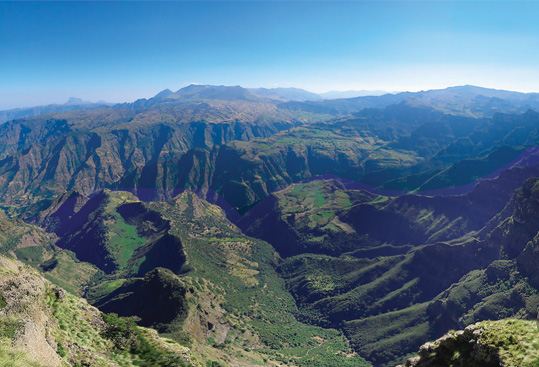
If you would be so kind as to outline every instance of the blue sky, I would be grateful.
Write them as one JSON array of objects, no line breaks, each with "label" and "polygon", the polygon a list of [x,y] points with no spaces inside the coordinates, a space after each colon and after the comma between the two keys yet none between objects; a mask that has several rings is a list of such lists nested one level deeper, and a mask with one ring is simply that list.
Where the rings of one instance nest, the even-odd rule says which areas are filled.
[{"label": "blue sky", "polygon": [[0,109],[63,102],[71,95],[94,101],[101,99],[117,102],[149,97],[166,88],[176,90],[191,83],[272,87],[298,87],[317,92],[354,89],[419,90],[467,84],[522,91],[539,91],[539,2],[397,1],[358,2],[289,1],[199,2],[0,2]]}]

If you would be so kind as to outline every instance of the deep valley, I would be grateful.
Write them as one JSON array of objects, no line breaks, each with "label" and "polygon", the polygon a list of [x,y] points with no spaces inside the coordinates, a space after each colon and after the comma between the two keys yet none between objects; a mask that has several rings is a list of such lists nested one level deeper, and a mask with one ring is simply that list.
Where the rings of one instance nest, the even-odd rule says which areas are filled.
[{"label": "deep valley", "polygon": [[[0,125],[0,360],[18,352],[20,366],[294,366],[314,367],[393,366],[536,366],[539,357],[526,348],[538,339],[533,325],[539,304],[539,96],[467,86],[420,92],[326,100],[298,90],[191,85],[174,92],[166,90],[151,98],[123,104],[88,105],[84,108],[46,109],[20,117],[6,113],[10,120]],[[484,347],[484,360],[471,350]],[[513,341],[500,337],[506,329]]]}]

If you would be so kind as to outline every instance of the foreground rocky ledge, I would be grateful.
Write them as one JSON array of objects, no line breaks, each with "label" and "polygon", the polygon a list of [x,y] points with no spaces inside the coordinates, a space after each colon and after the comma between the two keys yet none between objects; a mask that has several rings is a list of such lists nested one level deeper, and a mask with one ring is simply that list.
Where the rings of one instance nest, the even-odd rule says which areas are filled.
[{"label": "foreground rocky ledge", "polygon": [[452,331],[435,341],[427,343],[420,347],[418,355],[407,360],[404,366],[409,367],[441,367],[445,366],[488,367],[506,366],[517,367],[539,366],[539,331],[535,321],[508,319],[497,321],[484,321],[471,325],[460,331]]}]

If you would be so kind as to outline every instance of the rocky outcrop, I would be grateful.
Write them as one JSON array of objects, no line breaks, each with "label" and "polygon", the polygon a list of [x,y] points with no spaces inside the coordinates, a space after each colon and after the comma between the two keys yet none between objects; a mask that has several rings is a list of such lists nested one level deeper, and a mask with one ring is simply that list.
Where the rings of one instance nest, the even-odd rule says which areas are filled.
[{"label": "rocky outcrop", "polygon": [[[57,346],[54,339],[51,335],[51,326],[54,322],[48,310],[44,307],[46,288],[51,286],[47,281],[37,275],[35,271],[7,258],[0,257],[0,295],[3,307],[0,308],[0,320],[10,320],[13,326],[11,345],[23,349],[29,355],[32,360],[38,361],[44,366],[58,367],[62,365],[61,360],[57,353]],[[57,294],[62,294],[59,290]]]},{"label": "rocky outcrop", "polygon": [[417,356],[408,359],[404,366],[409,367],[429,367],[448,366],[451,360],[459,360],[454,366],[475,366],[494,367],[501,366],[500,361],[499,353],[497,348],[482,341],[481,337],[483,330],[480,323],[469,326],[462,330],[447,334],[433,342],[429,342],[421,346]]},{"label": "rocky outcrop", "polygon": [[531,320],[504,319],[499,321],[484,321],[471,325],[460,331],[452,331],[435,341],[427,343],[420,347],[417,356],[408,359],[403,366],[410,367],[443,367],[447,366],[478,367],[492,367],[511,366],[528,367],[535,366],[539,357],[539,352],[535,346],[538,340],[536,322]]}]

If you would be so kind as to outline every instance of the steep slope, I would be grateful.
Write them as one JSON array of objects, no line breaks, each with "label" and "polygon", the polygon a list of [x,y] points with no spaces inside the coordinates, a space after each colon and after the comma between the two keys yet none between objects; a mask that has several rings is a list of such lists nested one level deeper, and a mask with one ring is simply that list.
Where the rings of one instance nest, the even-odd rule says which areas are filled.
[{"label": "steep slope", "polygon": [[282,257],[287,257],[302,253],[317,253],[338,254],[361,247],[356,243],[351,249],[349,242],[354,240],[358,243],[362,240],[347,223],[342,222],[340,213],[355,205],[362,203],[371,203],[377,200],[388,200],[370,192],[358,190],[346,190],[343,183],[333,179],[327,180],[315,180],[303,183],[293,184],[286,188],[270,195],[264,199],[237,221],[238,226],[248,235],[262,239],[272,244]]},{"label": "steep slope", "polygon": [[455,196],[423,196],[411,194],[394,197],[373,194],[363,190],[351,189],[355,184],[333,179],[319,180],[295,184],[269,195],[237,221],[238,226],[247,234],[270,242],[283,257],[305,253],[321,253],[337,256],[346,253],[356,257],[373,257],[404,253],[414,246],[440,241],[450,241],[472,232],[477,232],[505,206],[512,194],[528,177],[539,176],[539,164],[505,169],[498,177],[480,182],[468,193]]},{"label": "steep slope", "polygon": [[170,337],[192,346],[193,360],[197,363],[218,362],[225,365],[249,366],[255,364],[281,365],[285,363],[300,366],[346,366],[369,365],[350,350],[347,340],[338,332],[298,322],[295,318],[297,311],[294,300],[284,287],[284,283],[275,271],[279,259],[269,244],[243,235],[237,227],[227,220],[222,210],[198,198],[195,194],[186,192],[167,202],[143,203],[129,193],[105,191],[89,199],[81,200],[77,194],[64,195],[62,199],[55,200],[35,218],[36,222],[55,230],[58,237],[58,246],[71,249],[80,260],[85,260],[100,268],[87,286],[85,294],[90,302],[107,312],[114,312],[123,316],[135,316],[140,325],[152,327]]},{"label": "steep slope", "polygon": [[[462,185],[472,182],[482,173],[495,171],[515,159],[523,149],[537,146],[537,122],[539,118],[539,113],[530,110],[521,115],[511,115],[497,114],[492,118],[476,125],[469,135],[455,139],[450,143],[442,147],[432,155],[415,165],[406,167],[386,167],[374,172],[369,172],[363,177],[362,182],[375,186],[383,186],[387,189],[430,190],[435,188]],[[428,147],[433,144],[427,134],[413,139],[406,138],[408,144]],[[399,146],[403,141],[391,143]],[[400,177],[392,182],[395,176]]]},{"label": "steep slope", "polygon": [[[431,109],[415,108],[402,104],[379,110],[365,110],[355,116],[338,119],[328,123],[314,123],[327,117],[291,112],[266,99],[251,98],[252,93],[239,87],[216,87],[192,86],[163,96],[106,109],[57,115],[47,120],[39,118],[7,123],[0,128],[0,200],[14,207],[33,203],[39,198],[49,199],[68,190],[90,195],[103,188],[128,190],[145,200],[167,199],[186,189],[216,192],[234,208],[243,213],[278,187],[317,176],[331,174],[377,186],[402,189],[428,189],[469,183],[479,174],[498,169],[515,159],[526,147],[536,145],[539,140],[536,125],[539,114],[531,112],[521,116],[500,115],[490,120],[475,119],[442,114]],[[476,165],[462,163],[456,169],[463,175],[454,175],[448,167],[463,160],[479,158]],[[214,201],[214,194],[206,196]]]},{"label": "steep slope", "polygon": [[531,321],[515,320],[508,319],[499,321],[486,321],[471,325],[460,331],[454,331],[433,342],[422,345],[417,356],[409,359],[404,366],[409,367],[460,366],[486,366],[490,367],[507,366],[516,366],[527,367],[536,366],[539,361],[539,356],[535,347],[538,342],[538,335],[536,322]]},{"label": "steep slope", "polygon": [[36,216],[26,219],[42,226],[55,233],[59,238],[55,245],[74,252],[78,259],[93,264],[105,273],[124,276],[141,275],[156,267],[163,267],[179,272],[185,260],[180,239],[170,234],[170,225],[156,213],[145,209],[136,197],[129,193],[105,190],[89,199],[75,193],[63,195],[49,203],[48,208],[41,204],[42,211]]},{"label": "steep slope", "polygon": [[0,364],[14,366],[148,366],[192,366],[189,356],[189,350],[172,341],[159,338],[154,331],[137,327],[131,319],[120,319],[114,315],[104,315],[81,299],[70,294],[48,282],[37,271],[0,255]]},{"label": "steep slope", "polygon": [[22,261],[23,263],[31,265],[45,272],[44,276],[49,280],[69,291],[75,294],[82,294],[83,290],[90,281],[91,277],[97,273],[98,269],[90,264],[80,262],[72,252],[63,250],[55,246],[58,239],[54,234],[45,232],[42,228],[26,223],[20,220],[9,219],[2,213],[0,213],[0,254]]},{"label": "steep slope", "polygon": [[[1,126],[0,151],[0,197],[4,203],[31,202],[34,196],[50,197],[68,190],[74,190],[88,195],[101,188],[112,187],[162,189],[173,189],[181,176],[176,167],[171,178],[167,173],[164,162],[178,162],[187,151],[200,149],[209,152],[215,147],[233,140],[247,140],[259,137],[266,137],[279,131],[310,121],[309,117],[297,115],[277,108],[271,101],[262,99],[203,100],[180,97],[173,99],[182,90],[165,98],[145,100],[98,110],[72,112],[9,122]],[[231,88],[223,87],[222,94],[232,93]],[[216,94],[213,98],[226,98]],[[187,156],[185,164],[191,164]],[[240,92],[251,93],[240,88]]]},{"label": "steep slope", "polygon": [[[212,178],[212,187],[216,188],[222,197],[234,207],[244,212],[275,189],[294,182],[322,175],[334,175],[357,181],[362,180],[367,173],[394,168],[395,174],[399,174],[403,167],[413,167],[428,159],[426,146],[431,146],[430,151],[436,152],[437,147],[473,131],[473,127],[481,125],[481,121],[445,115],[429,110],[415,109],[400,105],[381,110],[366,110],[356,116],[324,124],[312,124],[276,134],[268,138],[246,142],[233,142],[220,148],[215,164],[215,172]],[[391,142],[410,135],[417,129],[421,129],[424,124],[436,126],[445,126],[449,132],[440,141],[423,139],[405,149],[390,147]],[[387,176],[386,180],[396,176]]]},{"label": "steep slope", "polygon": [[[49,279],[75,293],[84,293],[91,302],[107,311],[134,317],[141,325],[152,327],[171,338],[191,345],[194,363],[234,365],[358,366],[368,364],[363,357],[379,367],[399,362],[426,340],[436,338],[449,330],[489,318],[531,316],[539,303],[537,278],[538,180],[529,180],[511,197],[528,176],[538,176],[537,151],[526,149],[537,144],[539,114],[531,111],[519,116],[499,114],[490,119],[467,118],[402,104],[321,123],[327,117],[299,114],[239,87],[192,86],[177,92],[166,91],[151,99],[107,109],[70,113],[45,120],[38,118],[7,123],[0,128],[0,196],[9,212],[52,232],[48,234],[20,221],[0,220],[5,238],[0,238],[1,251],[40,268]],[[266,197],[281,186],[327,174],[392,188],[435,189],[465,183],[508,164],[514,166],[495,179],[482,181],[471,191],[459,196],[431,197],[419,195],[383,196],[359,190],[345,180],[304,181]],[[164,202],[144,202],[140,199],[168,199],[187,188],[198,190],[198,195],[217,199],[216,192],[242,213],[254,207],[239,223],[241,230],[225,218],[224,212],[189,191]],[[109,317],[111,324],[127,323]]]},{"label": "steep slope", "polygon": [[[277,257],[269,244],[243,235],[239,229],[227,220],[222,210],[200,199],[192,193],[187,192],[167,202],[139,203],[126,204],[127,222],[139,214],[132,213],[157,213],[170,224],[170,234],[180,239],[186,260],[178,276],[163,270],[148,272],[144,278],[131,279],[112,287],[108,292],[99,286],[90,289],[88,294],[94,302],[106,310],[126,314],[130,313],[139,316],[143,325],[150,325],[179,340],[190,338],[194,355],[201,360],[213,360],[228,365],[246,366],[255,364],[274,363],[280,365],[284,363],[300,366],[348,366],[367,365],[364,361],[350,350],[345,339],[335,330],[327,330],[298,322],[295,318],[296,306],[274,269]],[[155,299],[155,309],[163,310],[159,315],[165,319],[156,319],[155,312],[147,313],[135,301],[142,297],[149,298],[157,289],[162,289],[163,303]],[[178,307],[182,304],[188,304],[187,308]]]},{"label": "steep slope", "polygon": [[[439,337],[450,329],[459,328],[481,320],[513,316],[526,317],[533,315],[539,301],[535,272],[537,261],[535,238],[539,230],[537,220],[537,179],[528,179],[511,199],[511,193],[531,172],[529,167],[518,167],[505,172],[497,179],[483,182],[470,194],[458,197],[443,197],[425,198],[406,196],[371,204],[365,203],[336,211],[340,222],[349,226],[349,232],[341,231],[340,235],[359,247],[358,251],[335,253],[325,252],[334,255],[302,254],[288,258],[278,267],[298,305],[301,321],[343,329],[358,353],[376,365],[390,365],[419,347],[426,339]],[[299,236],[287,236],[287,214],[280,220],[278,215],[270,214],[265,219],[270,227],[275,220],[286,242],[276,242],[275,246],[295,246],[303,251],[318,252],[324,242],[334,251],[336,241],[329,236],[324,239],[321,225],[317,232],[322,235],[318,243],[311,235],[317,227],[291,226]],[[294,190],[288,189],[273,196],[280,200],[273,210],[290,210],[295,207],[286,205]],[[369,220],[391,227],[393,222],[402,223],[407,217],[410,223],[393,232],[369,224]],[[261,221],[254,219],[252,233],[271,233],[273,229],[259,230]],[[315,216],[316,209],[298,207],[300,214]],[[325,192],[320,198],[339,197],[336,193]],[[357,231],[355,239],[350,241],[350,228]],[[372,208],[367,212],[357,213],[360,207]],[[428,219],[424,228],[419,217]],[[365,249],[365,242],[373,247]],[[347,211],[355,215],[342,215]],[[332,235],[339,237],[339,231]]]},{"label": "steep slope", "polygon": [[6,254],[32,264],[36,265],[49,258],[54,246],[54,237],[39,228],[35,226],[29,225],[20,220],[9,220],[4,213],[0,211],[0,253]]}]

